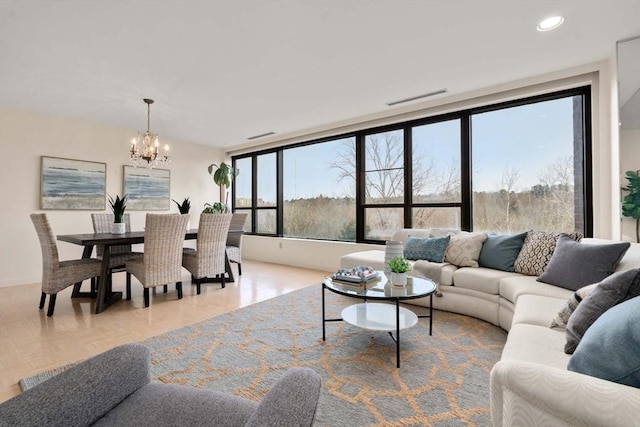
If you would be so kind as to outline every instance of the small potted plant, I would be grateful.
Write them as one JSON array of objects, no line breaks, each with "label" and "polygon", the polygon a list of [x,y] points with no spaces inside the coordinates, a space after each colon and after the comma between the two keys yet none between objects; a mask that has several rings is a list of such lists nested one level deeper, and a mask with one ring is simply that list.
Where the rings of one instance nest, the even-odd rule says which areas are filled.
[{"label": "small potted plant", "polygon": [[393,285],[400,286],[405,286],[407,281],[407,273],[409,270],[409,262],[403,257],[394,257],[388,262],[388,266],[391,272],[391,281]]},{"label": "small potted plant", "polygon": [[126,207],[126,202],[127,196],[126,194],[121,198],[117,195],[115,200],[109,195],[109,203],[114,215],[114,223],[112,226],[112,234],[124,234],[126,231],[126,225],[123,221],[123,218]]},{"label": "small potted plant", "polygon": [[[190,204],[189,197],[186,197],[182,203],[177,202],[174,198],[172,200],[177,206],[179,210],[180,214],[188,214],[190,209]],[[191,227],[190,228],[190,223],[188,220],[187,225],[187,229],[188,231]]]},{"label": "small potted plant", "polygon": [[202,213],[224,213],[226,209],[226,207],[224,203],[216,202],[212,204],[206,203],[205,202],[204,208]]}]

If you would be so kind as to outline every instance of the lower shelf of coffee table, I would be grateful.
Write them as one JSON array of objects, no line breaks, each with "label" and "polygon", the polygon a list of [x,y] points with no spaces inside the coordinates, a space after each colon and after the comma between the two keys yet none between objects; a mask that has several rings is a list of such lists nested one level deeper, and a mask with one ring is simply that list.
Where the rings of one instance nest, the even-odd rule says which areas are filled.
[{"label": "lower shelf of coffee table", "polygon": [[[350,324],[364,329],[391,332],[396,332],[396,306],[392,304],[376,303],[362,303],[349,306],[342,310],[341,316],[344,321]],[[399,307],[399,330],[406,329],[416,325],[418,321],[417,315],[404,307]]]}]

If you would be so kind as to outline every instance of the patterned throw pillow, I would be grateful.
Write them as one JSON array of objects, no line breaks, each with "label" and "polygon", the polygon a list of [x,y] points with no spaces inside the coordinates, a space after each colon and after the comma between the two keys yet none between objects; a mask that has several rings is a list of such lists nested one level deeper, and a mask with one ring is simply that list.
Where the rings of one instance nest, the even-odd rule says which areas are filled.
[{"label": "patterned throw pillow", "polygon": [[[561,233],[557,232],[528,231],[522,248],[514,264],[514,271],[521,274],[533,276],[540,276],[548,264],[555,249],[559,237]],[[582,237],[582,233],[568,233],[567,235],[576,241],[580,241]]]},{"label": "patterned throw pillow", "polygon": [[478,234],[462,233],[460,234],[454,234],[450,236],[450,241],[445,256],[445,261],[459,267],[479,267],[478,260],[484,242],[487,238],[487,234]]},{"label": "patterned throw pillow", "polygon": [[555,318],[551,321],[550,328],[562,327],[566,326],[571,315],[575,310],[580,302],[590,294],[593,289],[597,286],[597,283],[580,288],[576,291],[567,301],[564,307],[560,310]]},{"label": "patterned throw pillow", "polygon": [[404,257],[410,260],[425,260],[440,263],[444,261],[445,253],[450,240],[449,236],[439,238],[423,238],[409,237],[404,249]]}]

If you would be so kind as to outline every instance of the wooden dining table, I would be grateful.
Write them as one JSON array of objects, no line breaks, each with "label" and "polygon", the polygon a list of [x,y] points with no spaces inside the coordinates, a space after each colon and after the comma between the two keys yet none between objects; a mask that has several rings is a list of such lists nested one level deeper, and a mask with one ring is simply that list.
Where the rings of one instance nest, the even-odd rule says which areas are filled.
[{"label": "wooden dining table", "polygon": [[[111,247],[119,245],[143,244],[145,235],[144,231],[133,231],[122,234],[102,233],[70,234],[57,236],[57,240],[74,244],[79,245],[84,247],[82,258],[90,258],[93,251],[94,246],[104,246],[102,258],[101,274],[98,286],[95,313],[99,314],[108,307],[122,298],[122,292],[114,292],[109,277],[109,264],[111,253]],[[71,298],[93,296],[91,292],[83,292],[80,290],[82,283],[75,283]],[[226,275],[225,282],[234,282],[234,278],[228,257],[225,253],[225,265]],[[197,239],[198,229],[191,229],[186,231],[185,240],[193,240]],[[216,282],[222,280],[218,278],[207,278],[206,282]],[[243,233],[244,231],[240,229],[238,230],[229,230],[229,233]]]}]

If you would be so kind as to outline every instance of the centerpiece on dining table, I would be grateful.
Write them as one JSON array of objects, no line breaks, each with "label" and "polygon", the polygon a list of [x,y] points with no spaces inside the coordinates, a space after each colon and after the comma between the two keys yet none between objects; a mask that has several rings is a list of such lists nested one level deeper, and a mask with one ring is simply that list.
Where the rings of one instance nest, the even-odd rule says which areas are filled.
[{"label": "centerpiece on dining table", "polygon": [[126,231],[126,225],[123,220],[126,206],[127,193],[121,198],[117,195],[115,200],[109,195],[109,204],[111,208],[114,215],[114,222],[111,230],[112,234],[124,234]]}]

